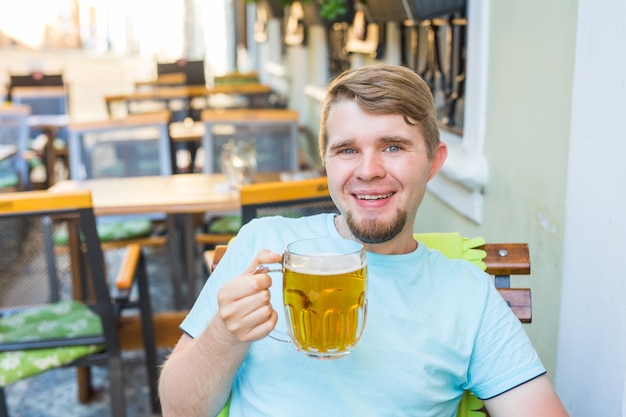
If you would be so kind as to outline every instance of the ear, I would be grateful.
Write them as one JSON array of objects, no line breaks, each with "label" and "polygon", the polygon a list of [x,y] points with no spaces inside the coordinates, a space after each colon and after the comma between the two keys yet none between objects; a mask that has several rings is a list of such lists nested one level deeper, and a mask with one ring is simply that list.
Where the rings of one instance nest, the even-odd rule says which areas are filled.
[{"label": "ear", "polygon": [[445,142],[441,141],[435,150],[434,155],[431,161],[431,165],[429,173],[428,180],[432,179],[437,173],[440,169],[447,158],[448,150],[447,146]]}]

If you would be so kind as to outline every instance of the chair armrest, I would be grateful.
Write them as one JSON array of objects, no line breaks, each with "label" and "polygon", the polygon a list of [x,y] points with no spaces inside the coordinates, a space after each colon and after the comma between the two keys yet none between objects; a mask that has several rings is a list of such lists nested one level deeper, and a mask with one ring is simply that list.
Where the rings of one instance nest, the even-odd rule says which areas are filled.
[{"label": "chair armrest", "polygon": [[115,286],[120,291],[130,291],[132,286],[141,254],[142,249],[140,244],[128,244],[115,280]]},{"label": "chair armrest", "polygon": [[487,255],[484,260],[487,267],[486,271],[492,275],[529,275],[531,270],[530,263],[530,256],[528,244],[524,243],[488,243],[478,249],[484,249]]},{"label": "chair armrest", "polygon": [[209,273],[212,273],[221,259],[225,253],[228,246],[224,244],[217,244],[213,250],[208,250],[204,251],[203,256],[205,264]]}]

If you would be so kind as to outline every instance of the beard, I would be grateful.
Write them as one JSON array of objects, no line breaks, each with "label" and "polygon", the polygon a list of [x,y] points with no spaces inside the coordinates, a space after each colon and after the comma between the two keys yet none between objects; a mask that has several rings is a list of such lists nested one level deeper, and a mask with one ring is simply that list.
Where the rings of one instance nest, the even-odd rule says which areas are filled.
[{"label": "beard", "polygon": [[363,243],[372,244],[384,243],[392,239],[402,231],[407,221],[408,215],[406,210],[398,209],[395,216],[386,223],[378,219],[371,219],[360,221],[354,218],[351,211],[346,211],[346,221],[349,228],[354,237]]}]

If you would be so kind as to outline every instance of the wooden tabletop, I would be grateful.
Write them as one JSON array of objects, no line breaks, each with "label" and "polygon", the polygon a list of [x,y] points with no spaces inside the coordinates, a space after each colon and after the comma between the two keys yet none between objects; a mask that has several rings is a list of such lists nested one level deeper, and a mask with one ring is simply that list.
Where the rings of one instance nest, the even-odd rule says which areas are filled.
[{"label": "wooden tabletop", "polygon": [[42,128],[58,128],[66,126],[70,123],[70,118],[68,114],[60,114],[56,115],[32,115],[28,117],[28,122],[29,126],[33,127]]},{"label": "wooden tabletop", "polygon": [[[216,211],[240,211],[240,199],[238,191],[228,187],[226,176],[220,173],[208,174],[177,174],[169,176],[151,176],[81,180],[67,180],[61,181],[49,188],[50,192],[72,191],[83,189],[91,189],[95,215],[111,215],[134,214],[158,212],[169,213],[198,213]],[[278,173],[257,175],[257,181],[268,181],[280,178]]]},{"label": "wooden tabletop", "polygon": [[247,83],[249,84],[222,85],[210,87],[202,86],[185,86],[163,87],[156,88],[146,91],[139,91],[129,94],[109,95],[104,98],[107,103],[117,101],[148,100],[158,100],[182,98],[209,96],[215,94],[261,94],[270,92],[271,88],[267,85],[258,83]]},{"label": "wooden tabletop", "polygon": [[63,97],[67,95],[67,91],[65,87],[61,86],[26,86],[22,87],[13,87],[11,91],[11,96],[14,98],[20,97],[21,98],[38,98],[59,97]]}]

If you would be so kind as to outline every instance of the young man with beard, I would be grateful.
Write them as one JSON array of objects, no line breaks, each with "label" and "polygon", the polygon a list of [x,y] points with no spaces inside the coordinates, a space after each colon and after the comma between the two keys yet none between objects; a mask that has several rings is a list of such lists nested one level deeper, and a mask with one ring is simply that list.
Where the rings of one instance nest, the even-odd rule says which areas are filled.
[{"label": "young man with beard", "polygon": [[[472,390],[481,399],[492,417],[557,417],[568,416],[545,374],[545,370],[517,318],[498,294],[487,275],[465,261],[450,260],[418,243],[413,236],[413,225],[428,182],[438,171],[447,157],[446,144],[440,141],[432,95],[424,81],[410,69],[398,66],[376,65],[346,71],[330,83],[322,108],[319,147],[327,174],[330,193],[341,215],[325,214],[293,219],[277,217],[256,219],[244,226],[213,273],[181,327],[184,334],[163,367],[160,390],[164,416],[204,416],[217,414],[230,398],[230,416],[454,416],[464,390]],[[259,264],[279,262],[285,245],[296,240],[315,237],[340,237],[361,242],[367,250],[368,276],[368,318],[363,336],[351,355],[332,361],[314,360],[296,351],[293,346],[268,338],[283,310],[270,302],[281,292],[281,283],[262,273],[254,273]]]}]

